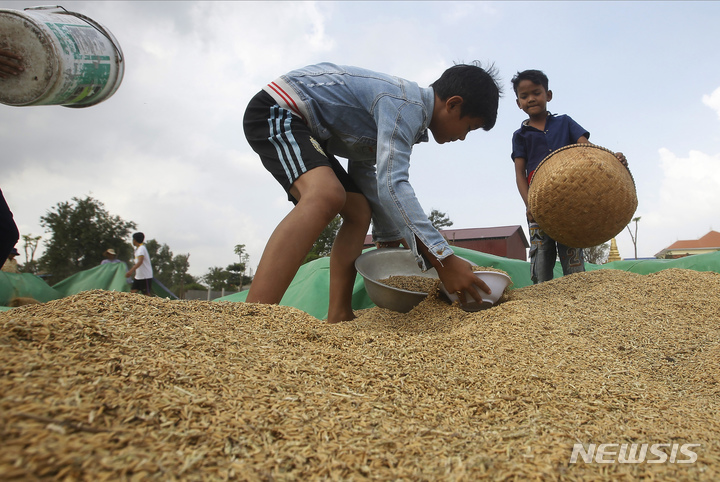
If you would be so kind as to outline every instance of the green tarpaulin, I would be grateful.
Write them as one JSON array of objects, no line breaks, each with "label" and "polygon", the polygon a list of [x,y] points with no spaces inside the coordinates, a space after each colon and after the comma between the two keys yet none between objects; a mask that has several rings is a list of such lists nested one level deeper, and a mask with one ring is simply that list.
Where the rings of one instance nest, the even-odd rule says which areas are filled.
[{"label": "green tarpaulin", "polygon": [[[76,294],[82,291],[97,289],[130,292],[130,287],[125,278],[125,265],[120,263],[102,265],[76,274],[50,287],[39,277],[29,274],[12,274],[0,272],[0,305],[6,306],[13,297],[28,297],[44,302]],[[295,307],[306,312],[319,319],[325,319],[327,315],[329,284],[329,258],[322,258],[301,266],[280,304]],[[720,252],[690,256],[672,260],[653,259],[617,261],[602,265],[586,264],[587,271],[599,269],[617,269],[642,274],[647,274],[670,268],[676,268],[720,272]],[[454,247],[456,254],[480,266],[492,267],[504,270],[512,277],[514,289],[531,285],[529,262],[500,257],[462,248]],[[357,276],[353,293],[353,309],[363,309],[375,306],[367,295],[362,278]],[[246,300],[247,290],[239,293],[213,300],[239,302]],[[174,298],[175,296],[154,280],[153,291],[157,296]],[[563,275],[558,262],[555,269],[555,278]]]},{"label": "green tarpaulin", "polygon": [[[18,274],[0,272],[0,305],[6,308],[13,298],[32,298],[41,302],[45,302],[73,295],[83,291],[98,289],[112,291],[129,292],[131,288],[125,277],[127,266],[123,263],[106,263],[91,269],[79,272],[56,284],[51,287],[40,277],[28,273]],[[175,295],[168,291],[157,281],[153,280],[152,289],[155,295],[162,297],[168,297],[175,298]]]},{"label": "green tarpaulin", "polygon": [[127,266],[123,263],[107,263],[88,270],[82,271],[59,282],[52,287],[64,297],[73,295],[83,291],[98,289],[112,291],[129,292],[131,285],[127,281],[125,274],[127,270]]},{"label": "green tarpaulin", "polygon": [[[293,280],[280,304],[298,308],[319,319],[325,319],[327,315],[329,283],[329,258],[322,258],[302,266]],[[647,274],[670,268],[676,268],[720,272],[720,251],[707,254],[697,255],[671,260],[663,260],[657,259],[618,261],[600,265],[586,263],[586,270],[605,269],[616,269],[643,274]],[[453,247],[456,254],[480,266],[502,269],[512,277],[513,289],[531,285],[529,262],[506,258],[479,252],[463,248]],[[354,286],[353,297],[353,309],[358,310],[375,306],[367,295],[362,278],[358,275]],[[244,301],[247,296],[247,290],[239,293],[217,299],[213,301]],[[555,277],[562,277],[562,270],[558,261],[555,270]]]}]

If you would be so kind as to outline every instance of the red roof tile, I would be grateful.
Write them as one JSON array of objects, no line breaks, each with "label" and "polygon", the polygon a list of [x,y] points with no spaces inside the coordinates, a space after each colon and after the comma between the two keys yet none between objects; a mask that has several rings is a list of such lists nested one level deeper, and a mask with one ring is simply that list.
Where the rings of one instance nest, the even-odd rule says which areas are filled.
[{"label": "red roof tile", "polygon": [[689,249],[720,249],[720,232],[715,231],[711,231],[697,240],[679,240],[667,247],[662,251]]},{"label": "red roof tile", "polygon": [[[478,228],[450,229],[441,229],[440,232],[447,240],[452,240],[498,239],[510,238],[515,232],[520,231],[521,238],[527,248],[529,245],[527,239],[520,225],[513,225],[511,226],[505,226]],[[365,241],[365,245],[372,244],[372,235],[367,235]]]}]

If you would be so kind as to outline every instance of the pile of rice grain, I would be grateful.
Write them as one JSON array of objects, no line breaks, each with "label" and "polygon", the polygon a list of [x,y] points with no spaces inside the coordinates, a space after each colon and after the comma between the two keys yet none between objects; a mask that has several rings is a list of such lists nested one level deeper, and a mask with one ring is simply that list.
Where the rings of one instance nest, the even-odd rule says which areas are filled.
[{"label": "pile of rice grain", "polygon": [[[467,313],[432,296],[405,315],[377,308],[359,311],[355,321],[331,326],[294,308],[225,302],[170,301],[117,292],[92,291],[44,304],[21,307],[0,314],[0,480],[455,480],[716,480],[720,478],[720,274],[671,269],[647,276],[607,269],[578,274],[509,292],[508,300],[486,311]],[[574,444],[698,444],[696,463],[569,463]]]}]

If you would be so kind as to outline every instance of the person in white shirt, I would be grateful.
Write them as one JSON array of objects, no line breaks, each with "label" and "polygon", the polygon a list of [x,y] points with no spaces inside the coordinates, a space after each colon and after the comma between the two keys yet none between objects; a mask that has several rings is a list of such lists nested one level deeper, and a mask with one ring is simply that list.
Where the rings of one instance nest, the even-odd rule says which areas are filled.
[{"label": "person in white shirt", "polygon": [[132,242],[135,247],[134,255],[135,263],[126,273],[126,277],[135,276],[131,289],[132,294],[140,292],[146,295],[151,295],[151,289],[153,274],[152,267],[148,251],[144,244],[145,237],[143,233],[139,232],[133,234],[133,240]]}]

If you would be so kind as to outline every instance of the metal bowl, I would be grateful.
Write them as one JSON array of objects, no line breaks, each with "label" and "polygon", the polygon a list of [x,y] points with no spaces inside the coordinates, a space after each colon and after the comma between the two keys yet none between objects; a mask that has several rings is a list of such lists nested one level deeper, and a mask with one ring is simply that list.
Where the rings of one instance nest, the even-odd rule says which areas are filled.
[{"label": "metal bowl", "polygon": [[437,272],[433,267],[429,271],[422,272],[415,259],[412,251],[401,248],[383,248],[365,252],[355,260],[355,266],[359,274],[364,278],[365,288],[370,298],[377,306],[395,311],[404,313],[408,312],[427,297],[428,293],[415,292],[392,287],[378,281],[393,276],[421,276],[434,279],[439,279]]}]

